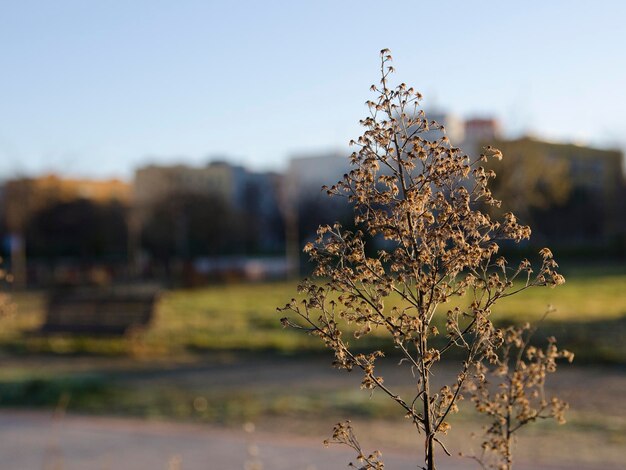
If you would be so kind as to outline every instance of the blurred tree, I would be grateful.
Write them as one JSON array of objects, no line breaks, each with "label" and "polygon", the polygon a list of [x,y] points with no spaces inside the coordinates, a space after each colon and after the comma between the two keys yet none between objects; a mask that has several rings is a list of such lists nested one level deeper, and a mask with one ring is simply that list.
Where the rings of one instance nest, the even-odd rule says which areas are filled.
[{"label": "blurred tree", "polygon": [[298,241],[299,271],[307,272],[311,270],[312,266],[308,261],[308,256],[302,250],[305,244],[314,240],[317,236],[317,230],[319,226],[338,222],[348,229],[352,229],[355,227],[353,215],[353,209],[346,199],[333,199],[326,197],[325,193],[319,193],[307,198],[302,198],[297,204],[297,227]]},{"label": "blurred tree", "polygon": [[552,241],[556,244],[568,244],[572,246],[587,247],[589,248],[603,244],[606,239],[607,232],[606,227],[609,216],[607,208],[599,197],[587,188],[574,188],[566,202],[562,206],[551,207],[544,210],[535,210],[533,216],[536,221],[536,226],[540,228],[540,233],[544,238]]},{"label": "blurred tree", "polygon": [[154,207],[151,214],[142,230],[142,244],[157,260],[168,262],[170,258],[186,259],[197,256],[213,256],[227,254],[241,253],[244,247],[244,234],[242,228],[242,219],[226,201],[217,194],[207,195],[192,193],[179,193],[167,197]]},{"label": "blurred tree", "polygon": [[354,226],[352,211],[352,207],[347,203],[347,200],[328,200],[328,198],[314,197],[301,200],[298,205],[299,223],[298,222],[300,240],[304,243],[317,237],[318,226],[338,221],[348,227]]},{"label": "blurred tree", "polygon": [[526,137],[521,139],[490,142],[506,155],[501,162],[490,162],[487,168],[496,170],[498,175],[492,186],[495,197],[503,201],[502,208],[493,210],[496,214],[512,210],[519,214],[521,220],[534,226],[531,242],[536,245],[547,244],[585,250],[589,248],[608,250],[624,235],[624,182],[621,165],[622,155],[620,151],[600,149],[579,145],[548,142]]},{"label": "blurred tree", "polygon": [[533,211],[540,211],[564,204],[568,200],[572,187],[568,162],[564,159],[554,157],[547,153],[531,139],[521,139],[514,141],[495,142],[494,146],[503,152],[505,158],[499,162],[489,162],[488,168],[497,170],[497,175],[492,184],[492,190],[495,197],[500,200],[505,201],[500,211],[504,212],[512,211],[516,213],[526,222],[531,222]]},{"label": "blurred tree", "polygon": [[60,258],[69,258],[92,259],[102,257],[126,257],[127,243],[126,208],[122,204],[115,202],[100,204],[84,199],[78,199],[71,201],[54,203],[35,212],[26,223],[26,241],[27,253],[28,257],[53,259]]},{"label": "blurred tree", "polygon": [[243,252],[249,255],[276,253],[283,253],[285,244],[285,226],[284,217],[279,208],[279,204],[274,191],[267,185],[265,179],[256,181],[249,181],[243,192],[240,228],[242,232],[244,245]]}]

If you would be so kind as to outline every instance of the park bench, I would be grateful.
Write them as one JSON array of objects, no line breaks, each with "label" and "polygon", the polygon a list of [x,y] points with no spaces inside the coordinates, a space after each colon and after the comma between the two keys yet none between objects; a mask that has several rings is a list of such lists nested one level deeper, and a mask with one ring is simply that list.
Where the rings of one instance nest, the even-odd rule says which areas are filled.
[{"label": "park bench", "polygon": [[45,322],[42,328],[42,333],[77,333],[121,335],[132,329],[145,328],[150,322],[153,316],[158,293],[158,289],[154,286],[147,286],[132,285],[101,288],[78,288],[59,290],[51,293],[47,305]]}]

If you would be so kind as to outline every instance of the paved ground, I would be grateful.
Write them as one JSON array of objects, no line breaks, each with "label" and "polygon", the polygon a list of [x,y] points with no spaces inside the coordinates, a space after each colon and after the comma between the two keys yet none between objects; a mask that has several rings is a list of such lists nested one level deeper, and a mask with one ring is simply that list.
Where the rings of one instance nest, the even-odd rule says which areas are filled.
[{"label": "paved ground", "polygon": [[[257,429],[252,435],[238,427],[231,429],[203,424],[181,424],[106,417],[68,416],[53,418],[53,413],[0,410],[0,470],[146,469],[285,470],[321,470],[344,469],[354,455],[342,447],[324,448],[321,443],[333,424],[342,417],[309,412],[302,416],[265,414],[258,416]],[[326,360],[315,358],[285,358],[260,356],[230,357],[185,364],[118,364],[112,360],[80,359],[71,361],[34,358],[15,360],[4,359],[4,370],[44,371],[53,374],[103,373],[110,379],[135,389],[149,391],[175,384],[181,390],[202,392],[238,393],[245,389],[250,396],[284,395],[292,398],[307,394],[329,395],[337,390],[358,390],[360,376],[331,369]],[[549,390],[570,402],[569,423],[563,428],[534,426],[518,440],[516,453],[520,461],[515,470],[614,470],[626,468],[626,401],[623,393],[626,388],[626,370],[622,367],[563,367],[550,381]],[[404,428],[395,421],[357,419],[355,429],[365,445],[370,442],[382,447],[387,470],[415,470],[421,449],[414,449],[414,430]],[[459,421],[446,441],[450,449],[466,451],[473,445],[467,437],[476,428],[471,421]],[[388,385],[402,387],[407,374],[394,363],[382,371]],[[468,460],[449,459],[440,463],[439,470],[477,469],[477,465]],[[443,365],[434,379],[443,382],[453,380],[454,370]],[[262,467],[252,465],[255,461],[262,462]]]},{"label": "paved ground", "polygon": [[[53,469],[57,470],[92,469],[164,469],[168,470],[191,469],[230,470],[252,468],[255,461],[260,462],[264,470],[304,470],[344,468],[352,455],[339,447],[324,448],[321,444],[301,438],[241,432],[196,425],[161,423],[124,419],[69,416],[54,419],[49,413],[3,411],[0,416],[0,468],[8,470]],[[395,455],[388,458],[389,468],[407,469],[415,468],[409,455]]]},{"label": "paved ground", "polygon": [[[290,470],[310,470],[343,469],[352,456],[350,452],[338,447],[325,448],[315,440],[284,435],[278,430],[275,434],[238,431],[200,425],[179,424],[112,418],[75,416],[53,417],[50,413],[34,412],[2,411],[0,415],[0,468],[4,470],[26,470],[143,469],[179,470],[184,469],[233,470],[237,469]],[[385,455],[386,468],[402,470],[416,469],[415,458],[407,453],[398,452],[391,455]],[[469,460],[441,461],[440,468],[452,470],[477,468]],[[518,466],[518,470],[542,469],[549,470],[572,470],[572,466],[540,466],[527,464]],[[576,466],[580,470],[616,469],[620,467],[594,466]],[[263,466],[254,466],[255,461]]]}]

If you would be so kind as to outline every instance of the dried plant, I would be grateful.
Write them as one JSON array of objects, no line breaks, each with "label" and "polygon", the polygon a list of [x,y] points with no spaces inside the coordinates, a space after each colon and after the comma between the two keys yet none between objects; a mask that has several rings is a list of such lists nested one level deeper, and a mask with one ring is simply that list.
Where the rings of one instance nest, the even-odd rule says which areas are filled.
[{"label": "dried plant", "polygon": [[[435,448],[438,444],[448,454],[440,438],[450,430],[449,415],[458,411],[457,405],[477,363],[497,364],[499,360],[497,350],[504,342],[504,332],[493,325],[491,318],[492,308],[497,301],[535,286],[555,286],[565,282],[549,250],[541,250],[542,263],[535,274],[527,260],[514,267],[497,255],[501,241],[519,242],[530,237],[530,227],[519,224],[514,214],[508,213],[500,220],[492,220],[487,208],[500,205],[487,186],[496,173],[481,166],[481,162],[503,158],[498,150],[488,147],[485,154],[472,159],[450,143],[442,126],[427,119],[420,105],[421,95],[406,84],[390,85],[391,56],[386,49],[381,52],[380,83],[370,87],[377,97],[366,102],[371,114],[360,122],[366,131],[352,143],[357,149],[350,158],[353,169],[337,184],[326,189],[329,195],[347,197],[354,208],[357,231],[345,231],[339,224],[319,227],[317,240],[304,248],[315,265],[316,282],[306,280],[298,287],[305,300],[291,302],[279,310],[289,315],[282,319],[283,325],[303,330],[321,339],[335,354],[334,366],[346,370],[359,369],[363,372],[362,388],[382,391],[396,402],[424,439],[424,469],[435,469]],[[415,393],[405,398],[388,386],[376,372],[376,361],[385,355],[381,350],[358,351],[345,333],[352,333],[355,340],[371,334],[388,337],[415,379]],[[437,390],[430,384],[434,368],[453,349],[461,350],[463,355],[456,381]],[[337,425],[334,440],[348,444],[356,442],[351,430]],[[383,468],[377,456],[375,461],[364,460],[362,468]],[[465,306],[452,308],[448,305],[456,296],[466,299]],[[446,328],[445,334],[438,331],[437,324]],[[433,130],[441,136],[432,138]]]},{"label": "dried plant", "polygon": [[349,466],[365,470],[371,469],[376,470],[384,470],[384,464],[381,459],[382,453],[377,450],[366,456],[352,429],[351,423],[349,420],[337,423],[334,427],[332,438],[324,441],[325,446],[332,444],[341,444],[346,445],[356,451],[358,465],[350,461]]},{"label": "dried plant", "polygon": [[512,451],[514,434],[527,424],[543,419],[555,419],[560,425],[565,423],[564,413],[569,405],[557,397],[547,398],[544,387],[547,374],[555,372],[557,359],[563,358],[571,362],[574,356],[568,350],[558,350],[555,337],[549,337],[546,348],[541,348],[531,345],[531,339],[536,330],[527,323],[521,326],[512,326],[504,330],[503,345],[499,352],[497,361],[492,365],[476,364],[478,380],[471,382],[472,399],[478,411],[491,417],[491,424],[486,427],[485,438],[481,446],[482,452],[480,456],[472,456],[482,467],[500,470],[510,470],[513,464]]}]

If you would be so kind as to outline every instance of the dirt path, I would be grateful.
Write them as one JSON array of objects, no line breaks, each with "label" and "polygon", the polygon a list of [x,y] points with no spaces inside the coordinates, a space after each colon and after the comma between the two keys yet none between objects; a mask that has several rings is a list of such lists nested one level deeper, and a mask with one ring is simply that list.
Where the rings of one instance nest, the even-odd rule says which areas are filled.
[{"label": "dirt path", "polygon": [[[240,470],[257,459],[265,470],[304,470],[344,468],[352,455],[341,448],[325,448],[318,442],[279,434],[251,433],[205,426],[98,417],[66,416],[61,419],[52,417],[50,413],[3,411],[0,415],[0,468],[8,470],[53,469],[58,470],[111,469],[177,469]],[[388,457],[389,468],[405,469],[414,468],[410,455],[397,454]]]},{"label": "dirt path", "polygon": [[[281,433],[256,432],[250,433],[201,425],[177,424],[126,419],[78,416],[53,417],[50,413],[3,411],[0,415],[0,469],[7,470],[53,469],[57,470],[116,469],[138,470],[151,469],[178,470],[183,469],[240,470],[257,459],[265,470],[318,470],[343,469],[352,457],[351,453],[340,447],[325,448],[311,439],[288,436]],[[409,453],[396,451],[385,455],[386,468],[401,470],[415,469],[415,457]],[[469,461],[448,459],[441,462],[441,469],[457,470],[476,467]],[[521,464],[518,469],[571,470],[572,466]],[[575,467],[580,470],[606,470],[619,467],[582,465]]]}]

